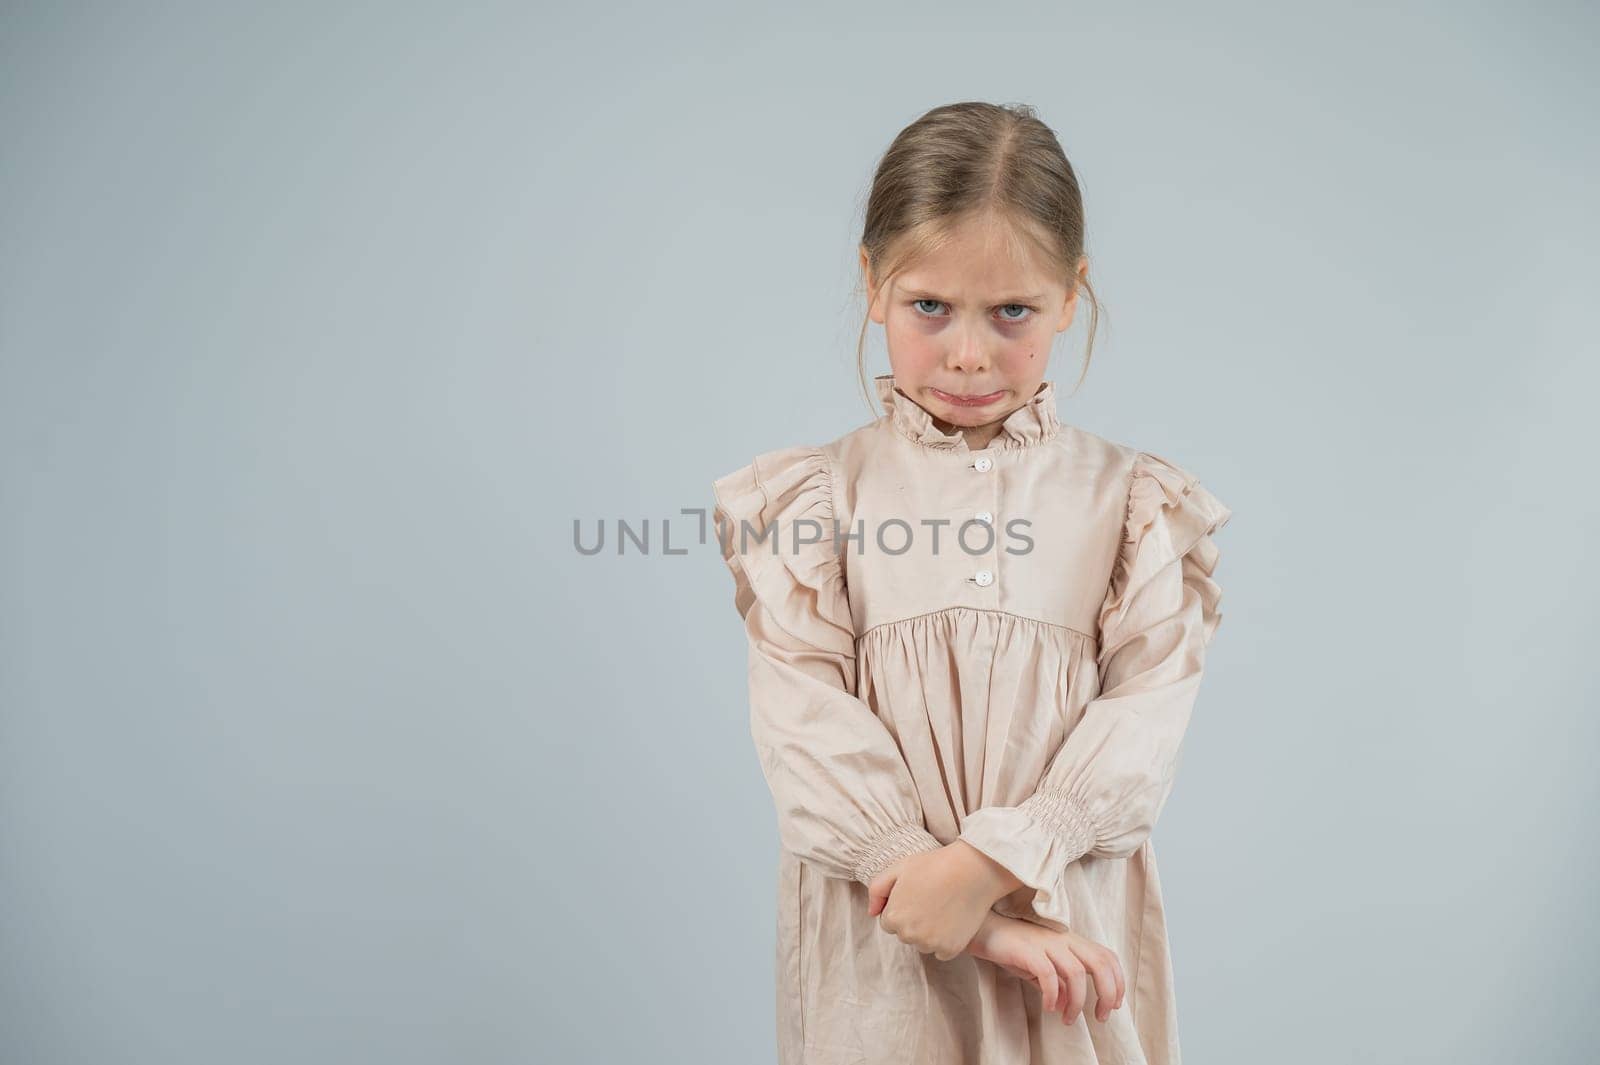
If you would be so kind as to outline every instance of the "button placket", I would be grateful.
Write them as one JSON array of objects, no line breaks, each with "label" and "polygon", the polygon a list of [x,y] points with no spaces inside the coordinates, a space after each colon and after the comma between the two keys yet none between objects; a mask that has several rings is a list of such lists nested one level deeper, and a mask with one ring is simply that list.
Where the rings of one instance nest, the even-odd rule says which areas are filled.
[{"label": "button placket", "polygon": [[[965,579],[980,588],[988,588],[995,584],[995,572],[989,568],[979,568]],[[979,454],[968,466],[979,474],[987,474],[994,469],[994,461],[990,456]],[[993,513],[989,510],[980,510],[972,518],[993,527]],[[994,551],[994,545],[991,541],[989,552]],[[995,486],[991,486],[991,492],[997,490]]]}]

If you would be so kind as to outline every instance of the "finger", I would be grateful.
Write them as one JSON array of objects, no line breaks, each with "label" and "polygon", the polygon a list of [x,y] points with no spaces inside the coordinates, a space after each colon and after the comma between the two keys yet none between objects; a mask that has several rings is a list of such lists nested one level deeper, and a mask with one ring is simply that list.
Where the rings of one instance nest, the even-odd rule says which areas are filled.
[{"label": "finger", "polygon": [[1029,969],[1039,984],[1043,1009],[1049,1012],[1054,1012],[1059,1008],[1058,999],[1060,992],[1060,985],[1054,965],[1047,958],[1033,959]]},{"label": "finger", "polygon": [[871,880],[868,886],[869,894],[869,915],[876,916],[885,906],[892,892],[892,888],[896,878],[894,873],[886,871]]},{"label": "finger", "polygon": [[1125,977],[1118,957],[1113,952],[1111,957],[1116,983],[1116,993],[1113,1008],[1119,1008],[1123,1005],[1126,988]]},{"label": "finger", "polygon": [[1097,1020],[1104,1022],[1114,1007],[1115,1000],[1118,993],[1115,975],[1109,959],[1101,959],[1089,968],[1089,974],[1094,986],[1096,998],[1095,1013]]},{"label": "finger", "polygon": [[1063,1022],[1070,1025],[1076,1022],[1086,1000],[1088,977],[1081,962],[1075,955],[1065,951],[1056,966],[1064,982],[1068,1001],[1067,1007],[1063,1011]]},{"label": "finger", "polygon": [[[1046,953],[1058,977],[1062,979],[1073,969],[1075,960],[1070,951],[1064,947],[1046,947]],[[1063,1023],[1069,1023],[1066,1014],[1070,1004],[1070,996],[1067,992],[1067,988],[1063,985],[1063,993],[1057,1009],[1053,1012],[1060,1013]]]}]

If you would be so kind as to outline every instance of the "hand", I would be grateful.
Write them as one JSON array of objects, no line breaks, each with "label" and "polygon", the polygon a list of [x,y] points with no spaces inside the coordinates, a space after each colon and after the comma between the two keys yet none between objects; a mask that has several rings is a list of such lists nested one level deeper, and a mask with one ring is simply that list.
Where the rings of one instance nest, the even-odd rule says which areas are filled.
[{"label": "hand", "polygon": [[1086,993],[1091,977],[1096,993],[1095,1019],[1104,1024],[1112,1010],[1124,1005],[1125,983],[1118,957],[1109,949],[1070,931],[1060,932],[1033,923],[990,913],[967,947],[966,953],[993,963],[1038,985],[1044,1010],[1061,1013],[1064,1024],[1074,1024],[1086,1003]]},{"label": "hand", "polygon": [[881,872],[869,884],[869,915],[879,916],[882,927],[918,950],[948,961],[960,954],[982,925],[993,904],[1017,887],[1020,882],[1003,867],[960,839],[937,850],[910,855]]}]

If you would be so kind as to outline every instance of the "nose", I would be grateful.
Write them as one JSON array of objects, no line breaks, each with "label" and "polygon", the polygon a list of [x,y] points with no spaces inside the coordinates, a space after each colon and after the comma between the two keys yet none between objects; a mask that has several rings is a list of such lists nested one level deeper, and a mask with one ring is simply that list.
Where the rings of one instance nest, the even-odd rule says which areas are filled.
[{"label": "nose", "polygon": [[968,325],[952,332],[950,338],[950,346],[947,351],[947,368],[953,372],[966,373],[979,373],[988,369],[989,360],[984,337],[979,330]]}]

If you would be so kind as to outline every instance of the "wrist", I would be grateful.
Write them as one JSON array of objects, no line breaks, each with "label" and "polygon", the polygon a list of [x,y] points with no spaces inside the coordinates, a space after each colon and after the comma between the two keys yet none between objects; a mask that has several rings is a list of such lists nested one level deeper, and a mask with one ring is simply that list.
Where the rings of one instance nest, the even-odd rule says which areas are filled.
[{"label": "wrist", "polygon": [[951,845],[960,851],[971,868],[975,883],[990,905],[1012,894],[1025,886],[1009,869],[963,839],[958,837]]},{"label": "wrist", "polygon": [[966,946],[965,952],[975,957],[990,961],[991,949],[991,939],[999,924],[1008,919],[990,910],[986,915],[979,929]]},{"label": "wrist", "polygon": [[[1016,911],[1028,910],[1031,906],[1037,890],[1024,884],[1003,897],[996,905],[1007,910]],[[1005,913],[1002,909],[1002,915],[1009,916],[1015,915]]]},{"label": "wrist", "polygon": [[974,957],[997,964],[1004,964],[1006,960],[1003,956],[1006,950],[1006,936],[1017,934],[1018,930],[1034,928],[1029,922],[990,911],[986,916],[978,932],[969,943],[965,951]]}]

